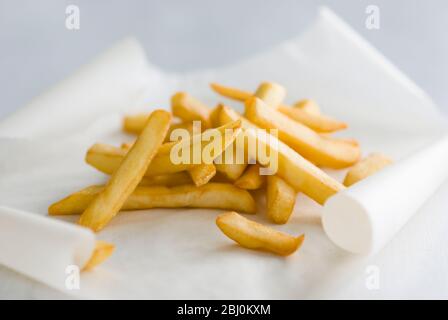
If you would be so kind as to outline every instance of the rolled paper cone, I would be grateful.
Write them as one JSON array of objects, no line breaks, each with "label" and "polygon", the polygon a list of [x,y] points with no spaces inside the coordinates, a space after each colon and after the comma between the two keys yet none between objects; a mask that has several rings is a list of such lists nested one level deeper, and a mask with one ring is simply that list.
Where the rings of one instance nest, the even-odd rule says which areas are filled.
[{"label": "rolled paper cone", "polygon": [[4,265],[29,277],[60,290],[69,289],[66,283],[73,266],[81,270],[91,257],[96,244],[95,235],[91,230],[65,222],[12,208],[0,206],[0,223],[1,227],[0,238],[0,265]]},{"label": "rolled paper cone", "polygon": [[350,252],[365,254],[377,252],[399,231],[448,177],[448,134],[442,138],[396,163],[386,167],[381,171],[355,184],[351,187],[331,197],[326,203],[323,210],[322,223],[326,234],[336,245]]}]

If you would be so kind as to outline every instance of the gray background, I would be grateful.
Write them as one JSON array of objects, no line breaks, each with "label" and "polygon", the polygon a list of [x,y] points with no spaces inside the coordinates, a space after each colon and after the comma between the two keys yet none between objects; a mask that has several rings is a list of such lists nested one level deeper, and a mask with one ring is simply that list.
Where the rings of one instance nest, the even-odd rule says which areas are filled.
[{"label": "gray background", "polygon": [[[228,64],[275,45],[297,35],[313,18],[319,5],[327,5],[344,19],[427,92],[448,115],[448,92],[445,88],[448,78],[448,43],[446,34],[448,29],[448,1],[386,0],[315,1],[303,0],[236,0],[214,1],[209,0],[171,1],[132,1],[102,0],[64,1],[0,0],[0,118],[12,112],[54,83],[62,79],[99,52],[127,35],[136,35],[145,47],[150,61],[166,70],[182,72]],[[81,16],[81,30],[70,31],[65,28],[65,9],[68,4],[79,5]],[[381,30],[369,30],[365,28],[366,8],[369,4],[377,5],[381,11]]]}]

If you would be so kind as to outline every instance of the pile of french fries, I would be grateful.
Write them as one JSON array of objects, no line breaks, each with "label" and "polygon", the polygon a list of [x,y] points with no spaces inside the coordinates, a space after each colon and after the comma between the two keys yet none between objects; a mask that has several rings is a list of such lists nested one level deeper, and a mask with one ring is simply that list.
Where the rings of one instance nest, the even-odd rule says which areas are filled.
[{"label": "pile of french fries", "polygon": [[[142,210],[154,208],[209,208],[230,211],[217,216],[216,225],[228,237],[246,248],[266,251],[285,256],[294,253],[303,243],[304,235],[294,236],[280,232],[268,226],[249,220],[239,213],[256,214],[257,208],[252,192],[256,190],[265,190],[267,219],[276,224],[286,224],[293,213],[298,191],[323,205],[329,197],[374,173],[392,161],[382,154],[373,154],[360,161],[360,146],[356,140],[332,137],[332,133],[347,128],[347,123],[323,115],[317,103],[311,100],[302,100],[292,105],[284,104],[286,90],[281,85],[270,82],[262,82],[254,93],[211,83],[211,88],[221,96],[244,103],[245,112],[241,114],[221,103],[212,109],[187,93],[181,92],[174,94],[171,99],[171,112],[156,109],[152,113],[124,116],[123,131],[136,137],[134,141],[117,146],[96,143],[86,152],[86,163],[109,176],[108,184],[89,186],[49,206],[49,215],[80,215],[78,223],[97,232],[104,228],[119,211]],[[342,169],[349,168],[344,183],[340,183],[324,172],[322,168]],[[181,150],[192,151],[188,161],[178,162],[172,157]],[[196,151],[209,151],[209,156],[195,159]],[[249,146],[254,145],[265,150],[264,156]],[[243,153],[242,159],[236,159],[237,149]]]}]

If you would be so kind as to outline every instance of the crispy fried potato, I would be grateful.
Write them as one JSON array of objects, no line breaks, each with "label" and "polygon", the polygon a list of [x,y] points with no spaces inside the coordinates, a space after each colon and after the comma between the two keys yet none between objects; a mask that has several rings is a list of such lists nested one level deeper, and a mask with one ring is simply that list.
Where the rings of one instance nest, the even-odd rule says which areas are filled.
[{"label": "crispy fried potato", "polygon": [[200,186],[205,184],[209,182],[216,174],[216,168],[214,164],[199,164],[188,170],[189,175],[190,174],[191,178],[196,186]]},{"label": "crispy fried potato", "polygon": [[[85,160],[89,165],[106,174],[112,175],[120,165],[128,150],[124,148],[119,148],[105,144],[97,143],[92,146],[87,152]],[[184,171],[195,166],[192,164],[173,164],[170,160],[169,154],[157,152],[159,153],[154,158],[144,176],[153,176],[165,174],[169,174]]]},{"label": "crispy fried potato", "polygon": [[212,126],[209,118],[211,110],[204,104],[200,101],[193,97],[187,93],[183,92],[178,92],[172,96],[171,101],[171,106],[173,115],[185,121],[192,121],[199,120],[205,128],[211,128]]},{"label": "crispy fried potato", "polygon": [[231,99],[243,102],[252,96],[252,94],[248,92],[234,88],[220,85],[220,84],[215,83],[211,83],[210,85],[212,89],[213,90],[217,93],[225,97],[227,97]]},{"label": "crispy fried potato", "polygon": [[245,218],[237,213],[235,212],[228,212],[217,216],[216,223],[220,230],[227,236],[245,248],[268,251],[279,255],[286,256],[295,252],[302,244],[304,240],[304,235],[296,237],[280,232],[268,227]]},{"label": "crispy fried potato", "polygon": [[[173,187],[151,186],[148,187],[138,186],[125,202],[122,208],[123,211],[136,210],[142,210],[154,208],[205,208],[231,210],[236,210],[247,213],[253,214],[257,211],[255,201],[248,191],[240,189],[230,184],[220,183],[209,183],[200,187],[192,185],[185,185]],[[49,215],[74,215],[82,213],[84,210],[104,188],[104,186],[90,186],[67,197],[57,202],[50,206],[49,211]]]},{"label": "crispy fried potato", "polygon": [[160,175],[147,177],[147,176],[143,177],[139,185],[140,186],[164,186],[169,187],[182,185],[189,184],[193,183],[192,179],[188,173],[184,171],[182,172],[176,172],[176,173]]},{"label": "crispy fried potato", "polygon": [[271,82],[262,82],[257,89],[254,96],[264,101],[268,105],[274,108],[278,108],[283,101],[286,95],[286,91],[285,88],[278,84]]},{"label": "crispy fried potato", "polygon": [[83,271],[86,271],[92,269],[102,263],[111,256],[115,249],[115,246],[112,244],[104,241],[98,240],[96,244],[95,248],[89,260],[83,268]]},{"label": "crispy fried potato", "polygon": [[209,122],[213,128],[219,127],[219,117],[220,109],[219,105],[218,105],[210,111],[209,118]]},{"label": "crispy fried potato", "polygon": [[[236,141],[226,148],[224,152],[216,159],[214,161],[216,169],[222,176],[231,181],[234,181],[240,177],[243,173],[247,166],[247,161],[245,161],[243,153],[243,158],[238,159],[237,154],[237,150]],[[215,109],[216,117],[215,121],[219,126],[219,117],[221,108],[219,106]]]},{"label": "crispy fried potato", "polygon": [[[136,134],[136,135],[140,134],[144,127],[149,117],[150,113],[143,113],[129,116],[125,116],[123,122],[123,131],[132,134]],[[191,134],[193,134],[193,124],[190,120],[190,122],[180,122],[171,124],[167,134],[164,142],[168,142],[171,141],[170,137],[172,132],[177,129],[182,129],[186,130]],[[131,144],[127,143],[122,145],[126,148],[131,146]],[[203,127],[199,128],[199,132]]]},{"label": "crispy fried potato", "polygon": [[258,164],[250,164],[242,176],[235,181],[234,185],[242,189],[251,190],[255,190],[261,188],[264,184],[266,180],[266,176],[264,175],[260,175],[260,165]]},{"label": "crispy fried potato", "polygon": [[267,212],[267,216],[274,222],[278,224],[285,224],[289,219],[293,211],[297,195],[296,191],[287,183],[281,178],[275,175],[267,176],[267,188],[266,194]]},{"label": "crispy fried potato", "polygon": [[[179,122],[181,123],[177,123],[171,124],[167,134],[164,142],[171,142],[171,133],[176,130],[181,129],[186,130],[191,136],[193,133],[193,123],[191,122]],[[198,127],[199,133],[201,128],[199,128]]]},{"label": "crispy fried potato", "polygon": [[[189,141],[185,141],[165,143],[161,146],[157,154],[154,158],[144,176],[151,176],[174,173],[184,171],[192,168],[197,164],[191,163],[184,163],[174,164],[170,158],[170,154],[174,146],[181,143],[190,147],[192,151],[195,148],[205,148],[210,142],[192,137]],[[103,144],[94,144],[88,151],[86,155],[86,162],[101,172],[108,174],[113,174],[117,169],[126,154],[127,150]],[[222,142],[218,144],[215,153],[219,156],[235,139],[240,132],[238,129],[242,124],[239,122],[233,122],[215,129],[209,129],[214,131],[207,134],[219,133],[222,138]],[[232,135],[225,135],[225,129],[234,129]],[[200,143],[199,147],[194,145]]]},{"label": "crispy fried potato", "polygon": [[237,163],[228,163],[230,164],[224,163],[221,164],[215,163],[215,165],[217,172],[220,172],[223,176],[231,181],[234,181],[240,177],[246,169],[247,165],[246,163],[239,164]]},{"label": "crispy fried potato", "polygon": [[372,153],[365,158],[360,161],[351,168],[348,171],[344,180],[344,185],[348,187],[369,176],[379,171],[385,167],[393,162],[390,158],[380,153]]},{"label": "crispy fried potato", "polygon": [[360,146],[359,142],[355,139],[349,138],[342,138],[330,136],[329,134],[325,134],[321,133],[320,135],[322,139],[323,139],[335,142],[336,143],[343,143],[352,145],[356,147],[358,147]]},{"label": "crispy fried potato", "polygon": [[138,134],[142,131],[146,124],[149,118],[150,113],[138,113],[140,114],[131,115],[127,115],[123,118],[123,122],[122,127],[123,131],[132,134]]},{"label": "crispy fried potato", "polygon": [[317,132],[325,132],[323,133],[332,132],[347,128],[347,124],[343,122],[325,116],[321,114],[317,115],[309,112],[300,108],[295,108],[283,105],[278,107],[278,111],[282,113],[292,119],[300,123]]},{"label": "crispy fried potato", "polygon": [[[213,160],[224,152],[224,150],[230,146],[241,131],[239,128],[241,123],[235,122],[228,126],[224,126],[214,129],[210,129],[201,135],[192,136],[191,139],[177,143],[165,144],[162,146],[159,152],[161,154],[165,154],[165,157],[169,156],[172,164],[171,153],[177,151],[172,149],[177,147],[178,150],[184,149],[189,149],[190,159],[186,163],[193,163],[186,170],[188,171],[196,186],[200,186],[210,181],[216,174],[216,168],[213,164]],[[209,143],[212,144],[213,150],[211,159],[199,159],[199,164],[196,164],[193,154],[197,148],[202,154],[203,149],[208,148]],[[215,136],[213,135],[218,133],[218,145],[214,144],[213,139],[207,139]],[[226,129],[231,129],[233,130],[231,135],[226,135]]]},{"label": "crispy fried potato", "polygon": [[156,110],[150,116],[146,126],[139,136],[134,144],[111,177],[105,188],[86,209],[81,216],[79,222],[82,225],[90,228],[95,231],[101,230],[118,212],[128,197],[140,182],[155,155],[162,144],[168,130],[171,119],[171,114],[163,110]]},{"label": "crispy fried potato", "polygon": [[260,127],[267,129],[278,129],[280,139],[313,163],[317,165],[337,169],[344,168],[352,165],[357,162],[360,156],[360,151],[359,147],[352,144],[336,140],[324,139],[314,131],[298,122],[291,119],[270,107],[261,100],[257,98],[251,98],[245,102],[245,116],[251,121]]},{"label": "crispy fried potato", "polygon": [[[310,100],[301,100],[293,107],[281,103],[278,107],[279,111],[287,115],[296,121],[300,122],[304,125],[318,132],[331,132],[343,129],[347,127],[345,123],[322,115],[318,106]],[[251,93],[237,89],[220,85],[215,83],[211,84],[211,86],[214,91],[223,96],[239,101],[244,102],[253,96]]]},{"label": "crispy fried potato", "polygon": [[[264,135],[260,135],[256,126],[233,110],[225,106],[221,106],[220,119],[220,125],[240,119],[245,137],[249,140],[253,140],[264,148],[268,149],[270,154],[277,154],[278,158],[278,166],[277,175],[284,179],[290,185],[298,191],[302,192],[320,204],[324,204],[327,199],[336,193],[344,189],[344,186],[293,150],[288,146],[271,135],[268,140]],[[256,159],[258,155],[250,155]]]},{"label": "crispy fried potato", "polygon": [[[216,172],[216,167],[211,163],[202,163],[194,165],[187,167],[186,169],[190,175],[192,180],[196,186],[200,186],[207,183],[215,176]],[[171,143],[165,143],[159,150],[159,154],[167,154],[168,152],[177,142],[173,142]],[[129,149],[133,144],[123,144],[121,149]],[[224,144],[227,144],[226,140],[224,138]],[[189,151],[193,152],[193,148]],[[219,153],[222,151],[218,151],[218,155]],[[156,162],[158,159],[156,156]],[[224,130],[221,131],[224,132]]]},{"label": "crispy fried potato", "polygon": [[322,114],[319,106],[314,100],[308,99],[302,99],[293,104],[293,107],[307,112],[311,114],[318,115]]}]

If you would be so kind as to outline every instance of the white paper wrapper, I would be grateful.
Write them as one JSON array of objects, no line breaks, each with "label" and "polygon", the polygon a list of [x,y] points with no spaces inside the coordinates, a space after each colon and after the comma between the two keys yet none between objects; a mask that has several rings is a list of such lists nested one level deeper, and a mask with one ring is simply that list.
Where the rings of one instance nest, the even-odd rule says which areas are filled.
[{"label": "white paper wrapper", "polygon": [[95,247],[95,234],[88,229],[29,213],[5,207],[0,207],[0,223],[2,230],[0,234],[0,263],[25,275],[49,285],[57,289],[64,291],[73,287],[66,275],[72,275],[74,271],[78,274],[88,261],[92,254]]},{"label": "white paper wrapper", "polygon": [[367,178],[344,191],[339,193],[328,200],[324,207],[322,219],[324,229],[329,238],[342,248],[355,253],[371,253],[380,249],[407,223],[412,216],[448,177],[448,135],[432,143],[429,147],[424,148],[396,163],[389,166],[378,173]]},{"label": "white paper wrapper", "polygon": [[[288,103],[306,97],[317,99],[325,113],[346,120],[351,127],[344,135],[359,138],[365,152],[380,151],[398,159],[427,144],[447,129],[446,123],[432,102],[424,93],[328,10],[323,9],[316,20],[303,35],[267,52],[232,66],[188,74],[167,74],[147,63],[138,44],[131,40],[123,42],[16,114],[0,123],[0,136],[9,137],[0,139],[0,205],[45,215],[49,204],[86,185],[102,183],[105,177],[83,163],[84,152],[90,144],[97,141],[117,143],[129,138],[120,134],[120,114],[169,106],[170,95],[177,90],[187,91],[212,106],[222,100],[207,88],[211,80],[253,91],[261,80],[278,81],[288,89]],[[268,254],[241,249],[221,234],[214,224],[218,210],[152,210],[119,214],[98,236],[116,245],[116,252],[105,264],[91,272],[81,274],[81,289],[74,294],[89,298],[265,298],[391,297],[446,296],[447,292],[443,279],[448,263],[447,253],[438,245],[447,241],[442,225],[448,223],[440,196],[431,200],[432,208],[420,210],[426,219],[420,218],[417,225],[411,221],[388,246],[373,258],[350,255],[332,243],[325,234],[320,223],[321,207],[300,194],[294,215],[287,225],[273,227],[294,234],[306,233],[305,243],[298,253],[286,259]],[[0,268],[0,296],[29,297],[58,297],[56,293],[5,268]],[[365,289],[365,267],[373,263],[382,267],[383,290],[375,291]],[[425,290],[428,279],[422,278],[419,261],[432,261],[425,268],[431,271],[431,291]],[[270,225],[261,211],[254,219]],[[10,259],[22,256],[12,242],[9,249],[18,254]],[[330,172],[341,179],[344,172]],[[29,235],[38,239],[39,229]],[[41,261],[42,265],[54,263],[50,259]]]}]

